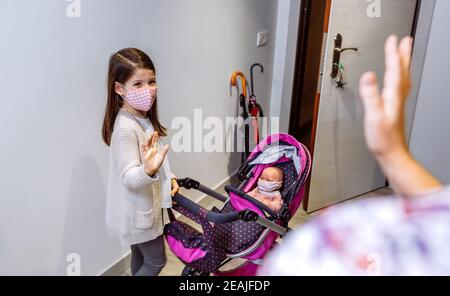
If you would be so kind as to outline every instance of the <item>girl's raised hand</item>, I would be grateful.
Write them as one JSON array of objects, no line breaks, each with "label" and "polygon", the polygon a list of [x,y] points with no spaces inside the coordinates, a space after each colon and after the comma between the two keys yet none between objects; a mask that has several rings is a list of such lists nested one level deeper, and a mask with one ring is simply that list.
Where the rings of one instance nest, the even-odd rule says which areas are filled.
[{"label": "girl's raised hand", "polygon": [[169,145],[165,145],[160,151],[159,148],[159,136],[157,132],[155,132],[143,143],[139,144],[141,156],[143,162],[145,173],[150,176],[154,176],[161,166],[167,154],[169,149]]}]

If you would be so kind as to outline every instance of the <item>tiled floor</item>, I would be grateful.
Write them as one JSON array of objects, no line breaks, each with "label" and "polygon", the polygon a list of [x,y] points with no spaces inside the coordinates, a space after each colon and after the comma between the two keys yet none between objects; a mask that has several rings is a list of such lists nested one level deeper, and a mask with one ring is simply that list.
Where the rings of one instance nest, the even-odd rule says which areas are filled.
[{"label": "tiled floor", "polygon": [[[165,267],[162,271],[160,275],[163,276],[176,276],[180,275],[184,267],[183,263],[175,256],[174,256],[166,246],[167,258],[167,263]],[[316,215],[320,214],[320,212],[316,212],[311,214],[306,213],[303,209],[299,209],[297,213],[291,220],[289,226],[293,229],[300,227],[304,223]],[[391,189],[387,188],[382,188],[382,189],[360,196],[346,202],[367,198],[378,196],[383,196],[392,194]],[[213,199],[204,199],[213,201],[208,205],[202,205],[209,209],[213,206],[220,206],[221,203],[216,201]],[[189,224],[198,229],[199,229],[198,225],[183,217],[181,217],[180,220]],[[129,270],[123,275],[127,276],[131,275]]]}]

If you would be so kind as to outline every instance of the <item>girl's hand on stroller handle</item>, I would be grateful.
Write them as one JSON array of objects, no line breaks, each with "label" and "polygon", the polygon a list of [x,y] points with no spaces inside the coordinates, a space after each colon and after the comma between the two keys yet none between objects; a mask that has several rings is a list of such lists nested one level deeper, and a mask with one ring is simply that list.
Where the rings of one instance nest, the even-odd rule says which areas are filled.
[{"label": "girl's hand on stroller handle", "polygon": [[176,178],[172,178],[171,183],[171,187],[172,189],[171,193],[172,197],[177,193],[178,193],[180,188]]}]

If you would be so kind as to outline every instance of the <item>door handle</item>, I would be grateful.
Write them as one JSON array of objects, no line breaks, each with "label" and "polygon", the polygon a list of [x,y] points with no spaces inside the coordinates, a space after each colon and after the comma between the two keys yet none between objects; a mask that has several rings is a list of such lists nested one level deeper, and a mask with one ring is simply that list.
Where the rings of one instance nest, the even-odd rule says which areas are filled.
[{"label": "door handle", "polygon": [[341,58],[341,54],[346,51],[358,51],[358,48],[354,47],[348,48],[341,48],[342,44],[343,38],[341,34],[337,34],[335,38],[334,45],[333,61],[331,77],[335,79],[338,75],[339,73],[339,68],[341,64],[340,60]]}]

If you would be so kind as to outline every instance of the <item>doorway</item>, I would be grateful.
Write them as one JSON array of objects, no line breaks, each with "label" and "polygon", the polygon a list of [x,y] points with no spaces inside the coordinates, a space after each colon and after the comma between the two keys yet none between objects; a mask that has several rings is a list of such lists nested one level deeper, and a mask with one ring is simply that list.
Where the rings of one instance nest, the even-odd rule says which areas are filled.
[{"label": "doorway", "polygon": [[384,71],[384,40],[391,34],[415,36],[416,28],[422,0],[380,1],[380,7],[369,6],[377,1],[370,2],[363,0],[302,0],[298,35],[294,81],[289,128],[289,133],[307,146],[313,158],[313,166],[303,205],[306,212],[312,212],[328,206],[381,188],[386,185],[386,179],[365,144],[363,129],[363,110],[358,91],[359,76],[367,70],[374,70],[381,78]]}]

